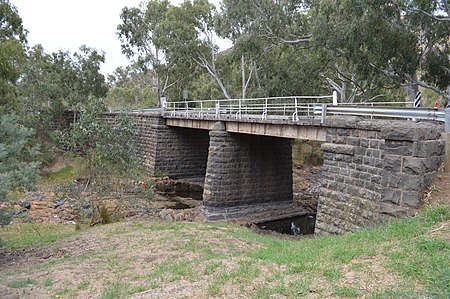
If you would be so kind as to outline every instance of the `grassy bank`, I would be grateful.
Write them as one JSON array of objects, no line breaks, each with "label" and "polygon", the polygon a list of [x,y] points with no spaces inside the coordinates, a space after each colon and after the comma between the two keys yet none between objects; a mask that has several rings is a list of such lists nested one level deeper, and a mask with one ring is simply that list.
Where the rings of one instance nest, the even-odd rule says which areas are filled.
[{"label": "grassy bank", "polygon": [[[43,254],[50,252],[64,252],[49,259],[30,253],[28,257],[21,256],[0,268],[0,293],[7,297],[79,297],[122,298],[131,296],[164,297],[180,298],[184,297],[257,298],[339,297],[346,298],[420,298],[427,297],[446,298],[449,292],[450,210],[449,205],[427,206],[418,216],[373,229],[340,236],[331,236],[308,238],[297,240],[258,234],[240,225],[171,222],[167,223],[135,221],[118,223],[91,228],[75,233],[73,227],[62,229],[58,227],[49,228],[48,233],[61,230],[61,234],[52,234],[50,240],[23,241],[34,230],[19,225],[0,231],[4,243],[3,251],[16,252],[23,246],[31,245]],[[27,263],[20,262],[26,257]]]}]

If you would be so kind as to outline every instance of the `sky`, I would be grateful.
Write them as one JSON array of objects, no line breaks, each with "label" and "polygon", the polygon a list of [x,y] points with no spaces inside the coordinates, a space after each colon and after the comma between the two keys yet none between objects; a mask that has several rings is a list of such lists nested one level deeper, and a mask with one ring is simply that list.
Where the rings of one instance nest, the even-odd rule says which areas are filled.
[{"label": "sky", "polygon": [[[102,66],[101,72],[105,75],[111,73],[118,67],[128,65],[129,61],[121,52],[120,42],[116,34],[117,26],[121,23],[120,14],[123,7],[138,7],[141,0],[9,0],[13,5],[17,7],[19,14],[22,19],[24,28],[29,31],[27,37],[29,45],[42,44],[46,53],[50,53],[62,50],[67,50],[73,53],[83,44],[101,51],[105,52],[106,61]],[[220,48],[226,48],[228,44],[223,41],[219,41]],[[179,4],[183,0],[172,0],[172,4]],[[218,7],[219,0],[211,1]]]}]

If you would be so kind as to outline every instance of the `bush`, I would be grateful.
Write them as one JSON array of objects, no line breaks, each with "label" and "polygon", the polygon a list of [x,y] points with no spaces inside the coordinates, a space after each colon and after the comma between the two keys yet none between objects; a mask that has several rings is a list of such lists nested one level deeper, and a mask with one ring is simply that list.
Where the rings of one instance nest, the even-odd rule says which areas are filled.
[{"label": "bush", "polygon": [[81,115],[78,122],[74,124],[72,128],[62,133],[60,137],[62,144],[72,151],[82,155],[87,159],[89,178],[90,183],[103,175],[109,176],[112,171],[117,169],[121,170],[125,170],[133,166],[135,161],[134,138],[135,133],[134,129],[134,125],[130,119],[126,117],[120,117],[115,120],[113,124],[108,124],[101,118],[101,114],[105,112],[105,108],[103,102],[99,100],[94,100],[87,106],[85,111]]},{"label": "bush", "polygon": [[19,118],[14,112],[7,112],[5,108],[0,107],[0,201],[6,200],[9,192],[16,190],[24,191],[34,189],[38,179],[37,171],[40,163],[36,162],[36,158],[39,153],[39,146],[32,143],[31,138],[35,133],[32,129],[27,128],[19,123]]}]

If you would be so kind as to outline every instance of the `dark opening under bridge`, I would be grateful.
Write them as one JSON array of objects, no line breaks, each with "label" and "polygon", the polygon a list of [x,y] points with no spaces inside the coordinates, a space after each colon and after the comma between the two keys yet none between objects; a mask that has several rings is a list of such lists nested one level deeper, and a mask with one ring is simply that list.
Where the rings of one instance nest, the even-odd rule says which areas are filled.
[{"label": "dark opening under bridge", "polygon": [[[386,107],[392,103],[373,103],[357,106],[337,106],[332,104],[332,97],[289,97],[285,98],[251,99],[169,103],[163,110],[132,111],[131,116],[136,120],[138,134],[137,139],[139,159],[143,169],[152,174],[163,172],[174,178],[199,178],[204,180],[204,187],[202,211],[209,220],[242,218],[252,220],[290,216],[303,212],[293,205],[292,152],[292,139],[318,140],[323,142],[323,178],[321,182],[315,232],[320,234],[343,233],[375,225],[391,218],[412,214],[419,207],[424,189],[429,186],[444,158],[445,140],[441,137],[448,109],[418,109],[398,106]],[[119,112],[106,114],[106,118],[113,122]]]}]

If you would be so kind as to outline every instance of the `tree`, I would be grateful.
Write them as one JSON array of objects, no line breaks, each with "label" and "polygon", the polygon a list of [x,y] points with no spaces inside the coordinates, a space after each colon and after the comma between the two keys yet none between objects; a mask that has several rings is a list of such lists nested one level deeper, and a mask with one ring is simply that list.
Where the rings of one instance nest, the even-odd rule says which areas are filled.
[{"label": "tree", "polygon": [[37,118],[40,125],[44,127],[50,122],[57,120],[64,110],[72,110],[76,111],[80,110],[91,97],[104,98],[108,89],[104,77],[100,72],[100,65],[104,60],[104,54],[100,53],[96,50],[85,46],[80,46],[80,52],[76,52],[72,56],[69,52],[61,51],[50,54],[46,54],[42,46],[39,45],[29,49],[27,62],[23,65],[21,79],[18,85],[19,98],[19,102],[21,110]]},{"label": "tree", "polygon": [[156,94],[154,87],[155,75],[151,70],[141,70],[137,65],[134,65],[123,68],[123,67],[118,68],[114,73],[109,76],[108,81],[109,79],[110,88],[106,98],[106,102],[109,109],[125,109],[148,108],[155,107],[159,104],[155,102]]},{"label": "tree", "polygon": [[129,58],[138,57],[137,62],[143,66],[148,66],[155,71],[156,77],[157,102],[160,103],[160,99],[169,87],[179,80],[171,81],[171,75],[168,71],[165,62],[165,53],[159,41],[160,36],[158,29],[170,5],[168,0],[151,0],[146,4],[142,3],[140,8],[133,8],[123,7],[120,17],[123,23],[117,26],[117,33],[122,44],[122,52]]},{"label": "tree", "polygon": [[105,107],[102,100],[92,99],[88,104],[77,122],[73,124],[71,128],[65,131],[61,136],[61,142],[71,150],[86,157],[88,163],[89,177],[88,183],[101,178],[102,175],[110,175],[112,167],[118,167],[122,169],[127,169],[133,166],[135,161],[134,138],[134,129],[133,124],[129,118],[125,117],[118,118],[113,124],[106,123],[104,119],[101,119],[101,114],[105,112]]},{"label": "tree", "polygon": [[15,92],[15,84],[20,75],[19,66],[25,59],[24,50],[26,43],[26,32],[23,28],[22,24],[22,20],[19,15],[16,8],[10,4],[9,0],[0,0],[0,105],[13,105],[16,97]]},{"label": "tree", "polygon": [[346,0],[332,1],[322,1],[316,6],[315,23],[313,31],[314,40],[321,46],[334,52],[352,63],[356,68],[357,74],[363,78],[377,77],[383,75],[397,85],[403,87],[412,101],[416,96],[419,86],[433,90],[450,101],[450,96],[446,90],[450,83],[449,65],[449,54],[450,30],[448,30],[449,18],[448,4],[446,0],[402,0],[398,1],[390,0],[368,1]]},{"label": "tree", "polygon": [[123,23],[118,26],[118,33],[122,43],[123,52],[130,58],[136,55],[139,62],[146,63],[156,72],[157,92],[158,98],[167,94],[169,88],[174,88],[181,84],[189,87],[189,80],[200,73],[199,70],[203,69],[218,84],[226,98],[230,98],[227,88],[221,77],[220,72],[216,65],[218,47],[213,41],[214,36],[213,23],[214,6],[206,0],[185,1],[179,6],[174,6],[163,0],[153,0],[138,8],[123,8],[121,16]]},{"label": "tree", "polygon": [[20,74],[19,65],[23,62],[24,54],[24,48],[26,44],[26,32],[22,26],[22,20],[18,14],[17,9],[6,0],[0,0],[0,201],[6,200],[8,192],[15,190],[29,190],[34,188],[38,177],[37,170],[39,163],[33,161],[38,153],[38,147],[32,145],[30,139],[34,133],[32,129],[28,129],[20,123],[20,118],[13,110],[15,106],[16,91],[15,84]]},{"label": "tree", "polygon": [[13,112],[7,112],[5,107],[0,107],[0,202],[6,200],[7,195],[10,191],[17,190],[23,191],[33,189],[37,181],[38,177],[37,172],[39,163],[34,161],[38,153],[39,146],[32,144],[31,139],[34,133],[32,129],[27,128],[19,123],[20,117]]}]

